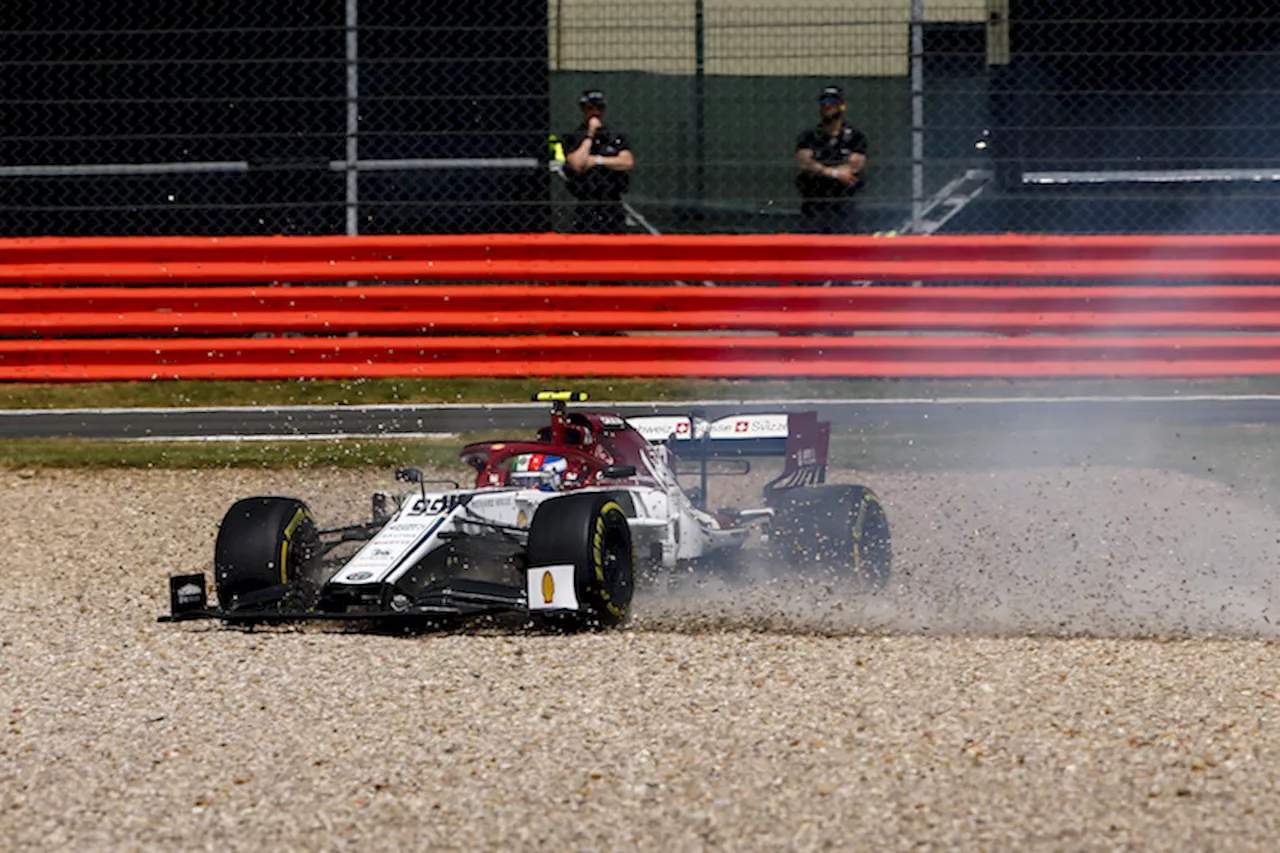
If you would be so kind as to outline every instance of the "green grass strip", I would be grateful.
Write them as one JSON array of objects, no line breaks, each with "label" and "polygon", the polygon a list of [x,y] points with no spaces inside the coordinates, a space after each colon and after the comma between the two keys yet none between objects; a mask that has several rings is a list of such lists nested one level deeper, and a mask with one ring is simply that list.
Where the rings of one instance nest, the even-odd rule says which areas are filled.
[{"label": "green grass strip", "polygon": [[0,442],[0,468],[17,469],[40,467],[94,469],[117,468],[168,469],[253,468],[266,469],[332,467],[342,468],[391,467],[406,465],[429,467],[450,467],[459,465],[458,454],[462,441],[450,443],[408,440],[355,440],[204,442],[130,442],[107,440],[56,439],[25,439]]}]

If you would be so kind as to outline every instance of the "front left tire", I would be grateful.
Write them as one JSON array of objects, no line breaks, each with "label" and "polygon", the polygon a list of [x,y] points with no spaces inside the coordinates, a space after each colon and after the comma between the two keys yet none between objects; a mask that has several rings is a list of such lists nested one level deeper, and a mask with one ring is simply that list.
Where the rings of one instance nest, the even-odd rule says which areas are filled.
[{"label": "front left tire", "polygon": [[304,587],[314,583],[320,555],[319,538],[315,521],[306,503],[292,498],[259,496],[238,500],[227,512],[220,526],[215,546],[215,587],[220,607],[229,611],[242,607],[245,597],[276,586],[289,585]]}]

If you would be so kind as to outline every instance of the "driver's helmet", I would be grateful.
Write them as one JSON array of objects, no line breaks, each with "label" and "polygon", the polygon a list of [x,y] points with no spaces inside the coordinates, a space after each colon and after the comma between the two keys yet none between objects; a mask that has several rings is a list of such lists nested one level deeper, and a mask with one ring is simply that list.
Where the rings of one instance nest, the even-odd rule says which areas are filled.
[{"label": "driver's helmet", "polygon": [[536,453],[530,454],[521,454],[515,457],[511,481],[513,485],[528,488],[535,488],[547,491],[559,491],[562,486],[562,479],[569,466],[565,457]]}]

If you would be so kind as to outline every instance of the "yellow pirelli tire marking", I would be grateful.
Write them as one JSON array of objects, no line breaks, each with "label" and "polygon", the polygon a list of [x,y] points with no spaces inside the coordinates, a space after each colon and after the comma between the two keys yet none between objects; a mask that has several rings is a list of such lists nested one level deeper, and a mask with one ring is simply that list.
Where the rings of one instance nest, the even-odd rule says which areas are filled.
[{"label": "yellow pirelli tire marking", "polygon": [[861,542],[868,500],[865,495],[859,505],[857,515],[853,528],[853,548],[854,568],[855,574],[861,574]]},{"label": "yellow pirelli tire marking", "polygon": [[281,583],[288,583],[287,568],[288,553],[292,536],[299,525],[308,518],[308,514],[304,509],[299,508],[284,530],[284,535],[281,544],[279,568]]},{"label": "yellow pirelli tire marking", "polygon": [[603,583],[604,579],[602,561],[602,544],[604,524],[603,512],[597,516],[593,537],[592,552],[593,566],[597,580]]},{"label": "yellow pirelli tire marking", "polygon": [[604,588],[605,580],[602,555],[605,524],[605,518],[610,511],[616,511],[625,518],[625,513],[616,501],[610,501],[602,506],[597,516],[593,542],[593,551],[595,574],[600,585],[600,595],[610,613],[619,617],[625,615],[625,608],[619,608],[612,601],[608,591]]}]

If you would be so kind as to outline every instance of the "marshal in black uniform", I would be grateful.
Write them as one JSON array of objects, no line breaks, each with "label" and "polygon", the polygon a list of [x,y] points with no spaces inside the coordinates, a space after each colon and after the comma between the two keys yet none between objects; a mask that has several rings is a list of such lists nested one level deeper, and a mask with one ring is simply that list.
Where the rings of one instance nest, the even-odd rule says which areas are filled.
[{"label": "marshal in black uniform", "polygon": [[841,87],[829,86],[823,89],[819,97],[821,123],[799,134],[796,146],[797,177],[796,185],[802,197],[802,230],[814,233],[851,233],[857,231],[856,214],[853,198],[864,184],[863,174],[867,161],[868,140],[862,132],[845,121],[846,102]]},{"label": "marshal in black uniform", "polygon": [[578,99],[584,122],[573,132],[563,137],[566,163],[565,175],[569,192],[578,200],[575,210],[573,229],[574,233],[623,233],[627,229],[622,199],[629,187],[629,173],[634,167],[634,156],[625,133],[605,127],[603,119],[606,108],[604,93],[598,90],[587,90]]}]

